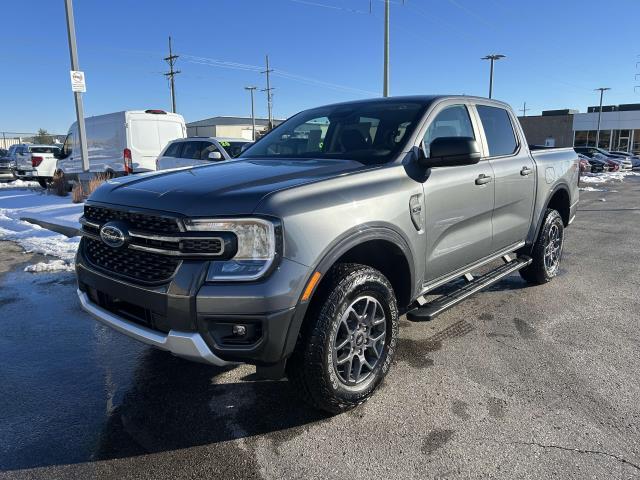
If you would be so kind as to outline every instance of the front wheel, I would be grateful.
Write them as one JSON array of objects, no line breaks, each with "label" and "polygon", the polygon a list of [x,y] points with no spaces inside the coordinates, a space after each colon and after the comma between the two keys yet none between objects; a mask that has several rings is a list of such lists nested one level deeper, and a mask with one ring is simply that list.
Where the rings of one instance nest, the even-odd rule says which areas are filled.
[{"label": "front wheel", "polygon": [[537,238],[531,253],[532,263],[528,266],[520,270],[520,274],[523,279],[530,283],[537,284],[543,284],[549,282],[558,274],[562,253],[564,241],[564,225],[561,216],[556,210],[548,209],[545,214],[544,220]]},{"label": "front wheel", "polygon": [[350,409],[367,400],[373,393],[388,371],[394,356],[398,334],[398,309],[392,286],[383,274],[374,268],[357,264],[339,264],[329,272],[311,307],[294,353],[288,362],[288,376],[306,401],[317,408],[333,413],[339,413]]}]

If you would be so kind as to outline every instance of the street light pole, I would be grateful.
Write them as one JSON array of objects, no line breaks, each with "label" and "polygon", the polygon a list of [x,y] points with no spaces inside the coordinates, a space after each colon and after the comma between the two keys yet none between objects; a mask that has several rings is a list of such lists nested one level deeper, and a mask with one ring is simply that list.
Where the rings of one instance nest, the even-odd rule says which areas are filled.
[{"label": "street light pole", "polygon": [[[89,172],[89,161],[86,137],[86,132],[84,119],[82,93],[75,90],[74,94],[78,129],[78,138],[81,150],[82,166],[84,172]],[[79,71],[79,65],[77,51],[75,30],[73,10],[72,0],[65,0],[66,19],[71,63],[71,69],[74,71]]]},{"label": "street light pole", "polygon": [[612,88],[606,87],[601,87],[594,90],[595,91],[600,91],[600,97],[599,110],[597,126],[596,143],[596,148],[599,148],[599,142],[601,122],[602,109],[603,105],[603,98],[604,92],[611,89]]},{"label": "street light pole", "polygon": [[258,88],[255,86],[249,86],[244,89],[250,91],[251,103],[251,107],[252,129],[252,141],[254,141],[255,143],[256,137],[256,125],[255,120],[254,99],[254,91]]},{"label": "street light pole", "polygon": [[484,60],[490,60],[490,70],[489,93],[489,98],[492,99],[493,87],[494,66],[494,62],[501,59],[505,58],[505,55],[497,54],[493,54],[485,56],[481,59]]},{"label": "street light pole", "polygon": [[385,0],[384,33],[384,56],[383,79],[383,97],[389,97],[389,36],[390,12],[390,0]]}]

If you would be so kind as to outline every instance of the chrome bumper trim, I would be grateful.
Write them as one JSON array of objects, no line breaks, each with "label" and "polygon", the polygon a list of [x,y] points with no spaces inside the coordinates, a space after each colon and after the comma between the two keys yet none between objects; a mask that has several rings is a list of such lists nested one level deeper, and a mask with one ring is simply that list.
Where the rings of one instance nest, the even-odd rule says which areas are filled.
[{"label": "chrome bumper trim", "polygon": [[87,294],[78,289],[77,292],[82,308],[97,320],[130,337],[147,344],[172,353],[177,356],[190,360],[217,366],[223,366],[235,364],[235,362],[228,362],[217,357],[209,348],[199,333],[191,332],[181,332],[172,330],[167,334],[146,328],[127,321],[98,306],[91,302]]}]

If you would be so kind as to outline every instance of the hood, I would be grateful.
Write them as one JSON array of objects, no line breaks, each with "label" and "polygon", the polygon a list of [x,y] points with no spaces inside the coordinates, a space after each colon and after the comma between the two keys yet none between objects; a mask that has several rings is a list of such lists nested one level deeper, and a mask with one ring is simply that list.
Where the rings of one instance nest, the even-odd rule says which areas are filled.
[{"label": "hood", "polygon": [[119,178],[105,183],[91,195],[90,200],[118,205],[172,212],[190,216],[233,215],[251,214],[266,195],[279,190],[317,181],[366,168],[362,163],[348,160],[316,159],[299,159],[295,160],[277,159],[240,159],[211,165],[164,171]]}]

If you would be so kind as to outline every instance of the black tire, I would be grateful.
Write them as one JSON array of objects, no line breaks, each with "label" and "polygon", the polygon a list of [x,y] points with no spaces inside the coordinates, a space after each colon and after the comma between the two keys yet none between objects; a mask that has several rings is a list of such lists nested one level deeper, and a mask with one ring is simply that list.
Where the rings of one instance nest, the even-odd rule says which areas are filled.
[{"label": "black tire", "polygon": [[[305,401],[316,408],[335,414],[348,410],[364,402],[371,396],[390,368],[395,353],[398,334],[398,307],[392,286],[384,275],[374,268],[357,264],[338,264],[331,269],[314,296],[294,352],[287,364],[287,376]],[[355,322],[367,331],[366,320],[357,318],[355,309],[364,304],[364,318],[371,307],[373,312],[370,316],[373,320],[369,329],[369,334],[346,330],[351,339],[350,346],[341,350],[335,348],[340,333],[345,327],[345,318],[356,318]],[[346,352],[351,358],[348,368],[337,365],[339,352]],[[357,371],[357,377],[366,369],[362,381],[349,384],[342,379],[346,375],[349,380],[353,371]],[[384,324],[384,332],[376,331]],[[374,334],[380,338],[373,343]],[[376,362],[369,369],[369,362]],[[379,318],[384,313],[384,322]],[[364,362],[355,358],[365,358]]]},{"label": "black tire", "polygon": [[49,183],[46,179],[42,178],[38,178],[37,181],[39,184],[43,189],[47,189],[49,185]]},{"label": "black tire", "polygon": [[[530,283],[539,285],[550,282],[558,273],[559,267],[561,259],[564,240],[564,224],[561,216],[555,209],[547,209],[541,228],[535,243],[531,251],[532,263],[519,271],[522,278]],[[549,257],[545,260],[545,254],[552,241],[558,246],[552,250],[557,250],[555,255],[556,259],[554,262],[549,261]],[[559,241],[554,240],[556,230],[559,236]]]}]

